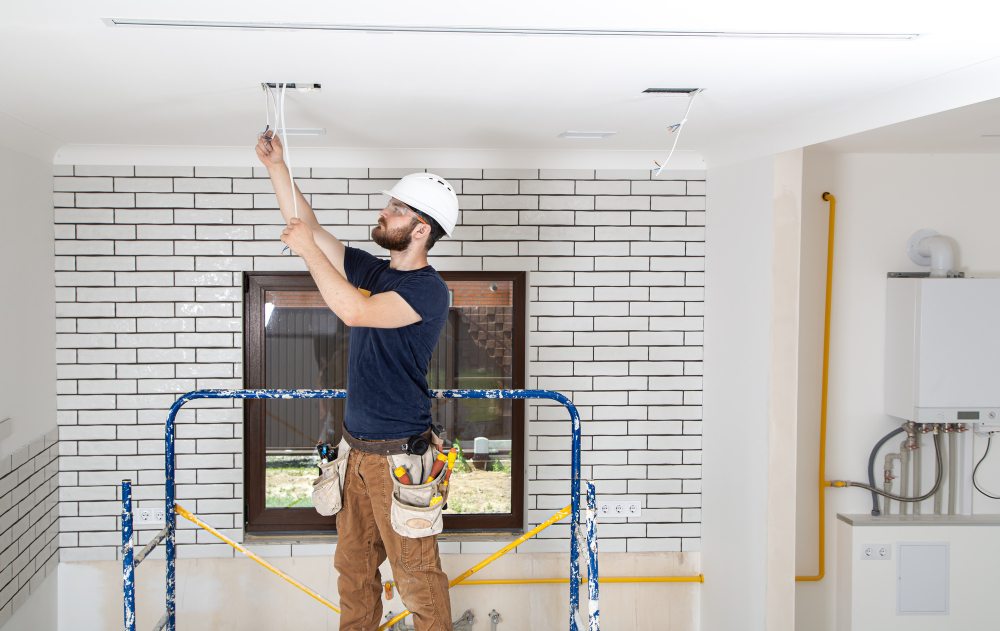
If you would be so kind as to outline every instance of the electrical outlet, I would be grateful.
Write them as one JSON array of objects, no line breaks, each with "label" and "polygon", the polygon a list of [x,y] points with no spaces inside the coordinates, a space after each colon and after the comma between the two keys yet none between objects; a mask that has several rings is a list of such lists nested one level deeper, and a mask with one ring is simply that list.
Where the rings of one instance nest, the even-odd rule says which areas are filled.
[{"label": "electrical outlet", "polygon": [[637,517],[641,515],[641,505],[639,501],[598,501],[597,506],[598,509],[597,513],[599,518],[618,518]]},{"label": "electrical outlet", "polygon": [[860,556],[861,560],[890,560],[892,547],[891,544],[863,544],[861,547],[861,551]]},{"label": "electrical outlet", "polygon": [[140,508],[134,513],[135,523],[136,526],[145,525],[153,525],[162,527],[165,523],[165,510],[163,507],[157,508],[148,507],[144,508]]}]

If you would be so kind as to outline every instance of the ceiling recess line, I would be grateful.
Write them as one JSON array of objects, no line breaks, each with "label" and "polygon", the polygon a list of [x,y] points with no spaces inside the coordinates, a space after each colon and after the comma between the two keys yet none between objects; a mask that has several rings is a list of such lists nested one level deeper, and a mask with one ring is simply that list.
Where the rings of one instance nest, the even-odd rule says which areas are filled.
[{"label": "ceiling recess line", "polygon": [[558,137],[566,139],[600,140],[617,134],[617,132],[613,131],[577,131],[569,130],[558,134]]},{"label": "ceiling recess line", "polygon": [[642,29],[582,29],[560,28],[493,27],[429,25],[394,25],[223,21],[165,20],[149,18],[112,18],[101,19],[110,27],[142,27],[187,28],[226,30],[305,30],[347,32],[391,33],[464,34],[537,36],[628,37],[699,38],[802,39],[887,40],[910,40],[920,37],[917,33],[808,32],[724,31],[697,31]]}]

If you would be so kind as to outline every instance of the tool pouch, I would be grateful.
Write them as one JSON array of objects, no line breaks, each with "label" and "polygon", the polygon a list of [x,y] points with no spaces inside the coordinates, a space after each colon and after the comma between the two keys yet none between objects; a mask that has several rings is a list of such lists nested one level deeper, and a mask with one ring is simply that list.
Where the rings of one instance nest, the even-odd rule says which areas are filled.
[{"label": "tool pouch", "polygon": [[320,475],[313,481],[312,499],[314,507],[319,514],[325,516],[335,515],[342,507],[342,496],[348,456],[351,448],[343,439],[338,447],[337,458],[330,462],[320,461]]},{"label": "tool pouch", "polygon": [[[410,538],[419,538],[439,534],[443,529],[442,511],[447,499],[447,489],[444,490],[442,500],[431,506],[432,499],[440,493],[440,485],[448,468],[443,468],[433,480],[425,483],[438,452],[431,447],[422,456],[403,454],[386,456],[393,485],[390,514],[392,527],[399,535]],[[392,473],[399,466],[405,467],[411,476],[420,475],[413,482],[422,482],[415,484],[402,484]]]}]

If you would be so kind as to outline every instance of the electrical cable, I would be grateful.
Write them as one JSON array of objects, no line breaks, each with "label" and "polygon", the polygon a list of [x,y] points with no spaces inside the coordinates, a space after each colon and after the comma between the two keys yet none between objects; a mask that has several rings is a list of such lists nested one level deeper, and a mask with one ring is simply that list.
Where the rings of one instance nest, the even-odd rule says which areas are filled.
[{"label": "electrical cable", "polygon": [[901,502],[916,502],[923,501],[933,496],[938,490],[943,480],[944,468],[943,458],[941,448],[941,437],[940,433],[934,433],[934,441],[936,460],[936,472],[935,483],[932,489],[927,493],[918,497],[906,497],[890,493],[876,488],[868,484],[852,481],[832,481],[830,485],[836,487],[853,487],[865,489],[884,497]]},{"label": "electrical cable", "polygon": [[273,110],[275,115],[275,126],[277,126],[277,103],[275,94],[268,84],[267,88],[268,96]]},{"label": "electrical cable", "polygon": [[[293,217],[298,219],[298,197],[295,186],[290,148],[287,138],[287,130],[285,110],[287,83],[275,83],[275,89],[279,91],[277,98],[269,85],[265,83],[263,87],[266,94],[265,104],[266,126],[262,136],[269,142],[276,134],[280,134],[280,141],[283,146],[284,159],[289,173],[289,181],[293,206]],[[271,106],[273,106],[275,117],[275,129],[271,132],[272,136],[267,136],[270,126],[270,120]],[[293,254],[286,244],[282,249],[282,253]]]},{"label": "electrical cable", "polygon": [[[271,139],[277,133],[278,119],[278,104],[274,92],[268,83],[261,83],[265,94],[265,106],[266,126],[261,135],[269,143]],[[273,109],[275,119],[273,130],[271,124],[271,113]],[[270,130],[271,136],[267,135]]]},{"label": "electrical cable", "polygon": [[[893,437],[904,431],[903,427],[898,427],[887,434],[877,442],[870,453],[868,465],[868,472],[869,484],[875,488],[874,469],[874,465],[877,454],[884,444]],[[881,512],[878,500],[878,495],[872,491],[872,503],[873,507],[871,513],[872,516],[880,516]]]},{"label": "electrical cable", "polygon": [[675,138],[669,153],[662,165],[653,161],[659,167],[654,176],[659,176],[667,165],[675,150],[682,130],[688,120],[688,116],[694,103],[695,98],[702,90],[696,90],[689,95],[689,102],[681,121],[670,126],[670,130],[675,134]]},{"label": "electrical cable", "polygon": [[290,153],[290,147],[287,138],[287,131],[285,105],[285,101],[287,85],[282,82],[280,95],[281,139],[283,146],[284,157],[289,173],[289,178],[293,203],[293,217],[298,219],[298,212],[297,197],[294,180],[292,163]]},{"label": "electrical cable", "polygon": [[268,140],[267,133],[270,129],[270,89],[266,84],[262,84],[262,88],[265,94],[265,113],[266,125],[264,130],[261,134],[261,136]]},{"label": "electrical cable", "polygon": [[977,480],[977,475],[979,467],[985,460],[989,453],[994,432],[990,432],[988,435],[987,445],[984,453],[974,468],[972,478],[973,486],[978,492],[987,497],[993,499],[1000,499],[1000,496],[989,494],[979,486]]}]

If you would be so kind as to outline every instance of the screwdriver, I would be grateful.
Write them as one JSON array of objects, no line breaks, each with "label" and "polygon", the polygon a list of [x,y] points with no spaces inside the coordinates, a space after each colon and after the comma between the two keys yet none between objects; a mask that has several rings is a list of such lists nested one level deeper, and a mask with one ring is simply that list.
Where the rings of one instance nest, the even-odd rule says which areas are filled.
[{"label": "screwdriver", "polygon": [[449,479],[453,469],[457,456],[457,452],[455,447],[453,446],[449,451],[447,459],[447,469],[444,480],[442,484],[442,488],[447,488],[449,483]]},{"label": "screwdriver", "polygon": [[401,465],[395,468],[394,474],[401,484],[408,485],[412,484],[411,479],[405,467]]},{"label": "screwdriver", "polygon": [[432,482],[439,474],[442,469],[448,461],[448,456],[440,451],[437,455],[430,474],[425,484]]}]

